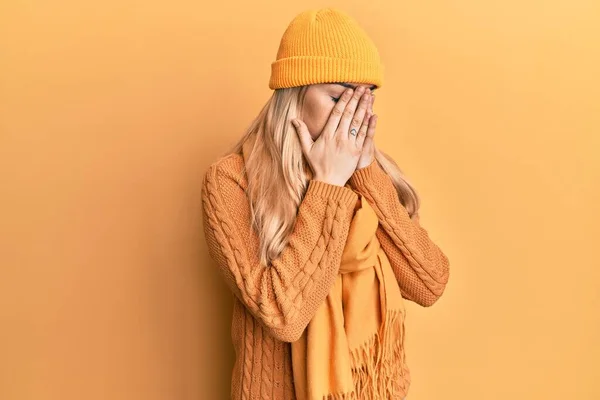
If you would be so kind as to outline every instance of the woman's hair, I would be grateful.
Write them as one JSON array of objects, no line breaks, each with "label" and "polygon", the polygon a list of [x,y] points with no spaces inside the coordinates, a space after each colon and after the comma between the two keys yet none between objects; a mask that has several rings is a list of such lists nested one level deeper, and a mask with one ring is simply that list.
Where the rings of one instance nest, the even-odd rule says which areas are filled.
[{"label": "woman's hair", "polygon": [[[298,208],[308,187],[312,172],[304,157],[298,136],[290,121],[300,115],[305,93],[308,86],[293,87],[276,89],[240,140],[231,147],[226,154],[234,153],[243,154],[243,145],[255,135],[254,145],[250,152],[244,166],[248,184],[247,193],[249,200],[252,225],[259,237],[259,260],[264,265],[269,265],[283,250],[294,227]],[[411,218],[418,213],[420,202],[418,194],[405,177],[401,170],[392,158],[375,147],[375,159],[381,167],[390,177],[398,193],[400,202],[405,206]]]}]

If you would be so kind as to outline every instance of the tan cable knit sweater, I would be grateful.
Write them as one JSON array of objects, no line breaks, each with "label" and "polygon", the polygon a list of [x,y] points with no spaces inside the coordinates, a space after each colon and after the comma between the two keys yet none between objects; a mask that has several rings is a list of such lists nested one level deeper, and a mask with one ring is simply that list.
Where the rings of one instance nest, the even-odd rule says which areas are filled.
[{"label": "tan cable knit sweater", "polygon": [[[233,153],[213,163],[205,174],[202,191],[204,230],[210,254],[235,296],[231,332],[236,358],[232,375],[231,400],[262,399],[295,400],[291,366],[290,342],[297,340],[321,303],[326,297],[336,278],[349,226],[358,197],[355,191],[363,195],[376,212],[380,223],[376,234],[389,260],[404,298],[425,306],[432,305],[442,294],[449,277],[449,260],[419,224],[418,216],[413,221],[401,203],[391,180],[376,161],[355,172],[344,187],[315,180],[311,180],[298,212],[295,227],[284,250],[270,267],[263,267],[258,260],[258,238],[250,226],[249,204],[245,192],[247,182],[242,172],[244,160],[241,154]],[[410,381],[408,377],[403,386],[407,392]]]}]

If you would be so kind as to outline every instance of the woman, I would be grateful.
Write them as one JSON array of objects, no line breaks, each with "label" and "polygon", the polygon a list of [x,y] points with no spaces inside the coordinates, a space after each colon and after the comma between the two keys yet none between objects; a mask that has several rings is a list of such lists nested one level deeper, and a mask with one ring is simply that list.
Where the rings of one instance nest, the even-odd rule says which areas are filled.
[{"label": "woman", "polygon": [[235,147],[209,167],[202,184],[204,228],[209,252],[234,294],[232,337],[236,355],[231,388],[231,399],[404,399],[411,381],[404,354],[404,298],[428,307],[442,295],[448,279],[449,260],[418,223],[419,198],[394,161],[373,145],[377,118],[373,113],[374,90],[382,85],[382,66],[376,47],[354,19],[336,8],[304,11],[292,20],[281,40],[276,62],[272,63],[269,87],[275,92]]}]

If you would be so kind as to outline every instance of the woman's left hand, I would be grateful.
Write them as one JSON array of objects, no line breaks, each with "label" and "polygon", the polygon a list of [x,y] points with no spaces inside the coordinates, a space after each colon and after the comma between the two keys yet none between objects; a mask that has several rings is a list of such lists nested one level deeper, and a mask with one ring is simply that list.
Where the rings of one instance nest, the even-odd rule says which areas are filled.
[{"label": "woman's left hand", "polygon": [[373,105],[375,98],[374,94],[372,96],[371,103],[365,115],[363,122],[363,126],[361,127],[361,131],[366,129],[366,135],[363,146],[362,152],[357,165],[356,170],[363,168],[371,164],[374,159],[375,155],[374,137],[377,120],[378,116],[373,113]]}]

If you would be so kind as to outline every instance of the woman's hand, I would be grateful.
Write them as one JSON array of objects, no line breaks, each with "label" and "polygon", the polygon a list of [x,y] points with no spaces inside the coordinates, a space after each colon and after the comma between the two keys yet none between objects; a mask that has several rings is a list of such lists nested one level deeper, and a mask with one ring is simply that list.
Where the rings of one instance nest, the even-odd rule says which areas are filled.
[{"label": "woman's hand", "polygon": [[360,158],[366,134],[366,127],[361,128],[361,122],[364,126],[364,119],[370,102],[370,95],[366,94],[364,87],[359,87],[355,92],[351,89],[346,90],[334,107],[329,118],[317,140],[313,141],[305,123],[297,118],[291,121],[294,125],[299,136],[303,152],[313,172],[313,179],[340,186],[344,186],[356,169],[357,163]]},{"label": "woman's hand", "polygon": [[361,127],[361,131],[366,130],[366,135],[362,149],[362,152],[356,167],[356,170],[363,168],[371,164],[374,159],[375,155],[374,137],[378,116],[373,114],[373,104],[375,99],[375,95],[371,94],[371,101],[363,122],[363,126]]}]

